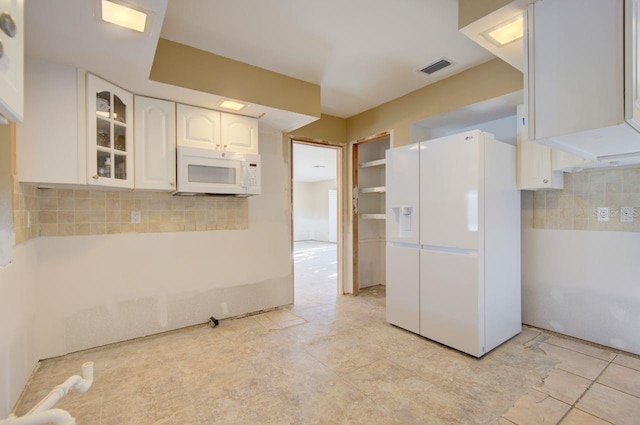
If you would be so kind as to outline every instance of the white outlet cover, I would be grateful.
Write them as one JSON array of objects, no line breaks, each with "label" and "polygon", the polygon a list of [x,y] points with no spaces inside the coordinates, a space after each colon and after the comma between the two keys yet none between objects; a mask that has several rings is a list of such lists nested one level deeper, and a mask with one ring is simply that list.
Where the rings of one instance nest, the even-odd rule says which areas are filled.
[{"label": "white outlet cover", "polygon": [[598,211],[597,220],[600,221],[609,221],[609,208],[607,207],[598,207]]},{"label": "white outlet cover", "polygon": [[620,212],[620,221],[623,222],[633,222],[635,213],[634,207],[621,207]]}]

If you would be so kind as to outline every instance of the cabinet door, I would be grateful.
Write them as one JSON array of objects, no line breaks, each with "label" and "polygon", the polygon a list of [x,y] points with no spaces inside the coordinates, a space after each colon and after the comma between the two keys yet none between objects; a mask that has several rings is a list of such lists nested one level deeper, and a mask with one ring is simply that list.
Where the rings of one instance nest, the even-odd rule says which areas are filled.
[{"label": "cabinet door", "polygon": [[529,60],[527,72],[530,112],[533,113],[530,140],[543,139],[620,124],[624,121],[623,106],[623,0],[557,0],[553,1],[538,1],[529,9],[528,36]]},{"label": "cabinet door", "polygon": [[0,0],[0,12],[3,24],[0,31],[3,53],[0,59],[0,119],[3,117],[10,121],[22,122],[23,116],[23,80],[24,58],[24,27],[23,0]]},{"label": "cabinet door", "polygon": [[242,153],[258,154],[258,120],[254,118],[225,113],[221,113],[221,138],[223,149],[233,152]]},{"label": "cabinet door", "polygon": [[88,184],[111,187],[132,188],[134,183],[133,174],[134,157],[133,146],[133,95],[126,91],[91,74],[87,74],[87,136]]},{"label": "cabinet door", "polygon": [[186,105],[177,104],[177,145],[209,149],[222,149],[220,135],[220,112]]},{"label": "cabinet door", "polygon": [[563,189],[563,177],[561,171],[552,171],[551,167],[552,153],[552,148],[527,140],[520,140],[517,145],[518,169],[517,173],[518,181],[518,189],[525,190],[550,189],[550,188]]},{"label": "cabinet door", "polygon": [[640,132],[640,68],[639,64],[640,56],[640,31],[637,26],[640,25],[640,0],[627,0],[625,3],[625,117],[628,123]]},{"label": "cabinet door", "polygon": [[175,102],[135,96],[135,189],[175,190],[176,171]]}]

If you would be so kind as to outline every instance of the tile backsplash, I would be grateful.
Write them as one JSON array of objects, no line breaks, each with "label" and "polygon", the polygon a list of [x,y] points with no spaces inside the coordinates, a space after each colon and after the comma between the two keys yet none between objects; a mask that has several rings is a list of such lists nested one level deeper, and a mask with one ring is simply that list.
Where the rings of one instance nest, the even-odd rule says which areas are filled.
[{"label": "tile backsplash", "polygon": [[[14,213],[16,244],[34,237],[111,234],[120,233],[182,232],[189,231],[226,230],[248,229],[248,202],[247,198],[201,196],[193,197],[175,197],[166,193],[60,189],[38,189],[33,185],[18,182],[14,187]],[[132,223],[132,212],[139,212],[139,223]],[[31,215],[31,227],[27,227],[27,213]]]},{"label": "tile backsplash", "polygon": [[[564,190],[542,190],[531,193],[523,192],[523,220],[527,217],[533,220],[533,228],[552,229],[615,231],[632,232],[640,232],[640,167],[631,167],[600,170],[592,170],[564,174]],[[635,212],[632,222],[621,222],[621,207],[633,207]],[[608,208],[609,216],[609,221],[598,221],[598,210],[601,206]]]}]

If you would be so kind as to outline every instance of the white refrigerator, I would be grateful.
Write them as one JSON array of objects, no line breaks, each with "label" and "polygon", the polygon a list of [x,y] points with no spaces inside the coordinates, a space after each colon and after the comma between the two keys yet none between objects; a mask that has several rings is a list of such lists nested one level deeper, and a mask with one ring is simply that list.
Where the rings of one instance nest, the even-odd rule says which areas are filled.
[{"label": "white refrigerator", "polygon": [[388,150],[386,159],[387,321],[393,324],[474,356],[480,357],[521,331],[520,268],[520,194],[516,186],[516,157],[515,146],[495,140],[491,134],[476,130]]}]

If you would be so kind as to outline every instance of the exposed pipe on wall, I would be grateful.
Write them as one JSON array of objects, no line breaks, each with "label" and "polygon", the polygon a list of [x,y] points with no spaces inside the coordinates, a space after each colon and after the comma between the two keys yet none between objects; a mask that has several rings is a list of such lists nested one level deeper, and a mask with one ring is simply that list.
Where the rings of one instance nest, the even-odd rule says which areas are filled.
[{"label": "exposed pipe on wall", "polygon": [[61,409],[53,409],[53,406],[71,390],[81,393],[85,392],[91,387],[93,380],[93,362],[87,362],[82,365],[82,372],[83,376],[75,375],[71,376],[63,383],[57,386],[25,415],[19,418],[12,414],[6,419],[0,421],[0,425],[37,425],[49,423],[53,423],[57,425],[76,425],[76,420],[69,413]]}]

